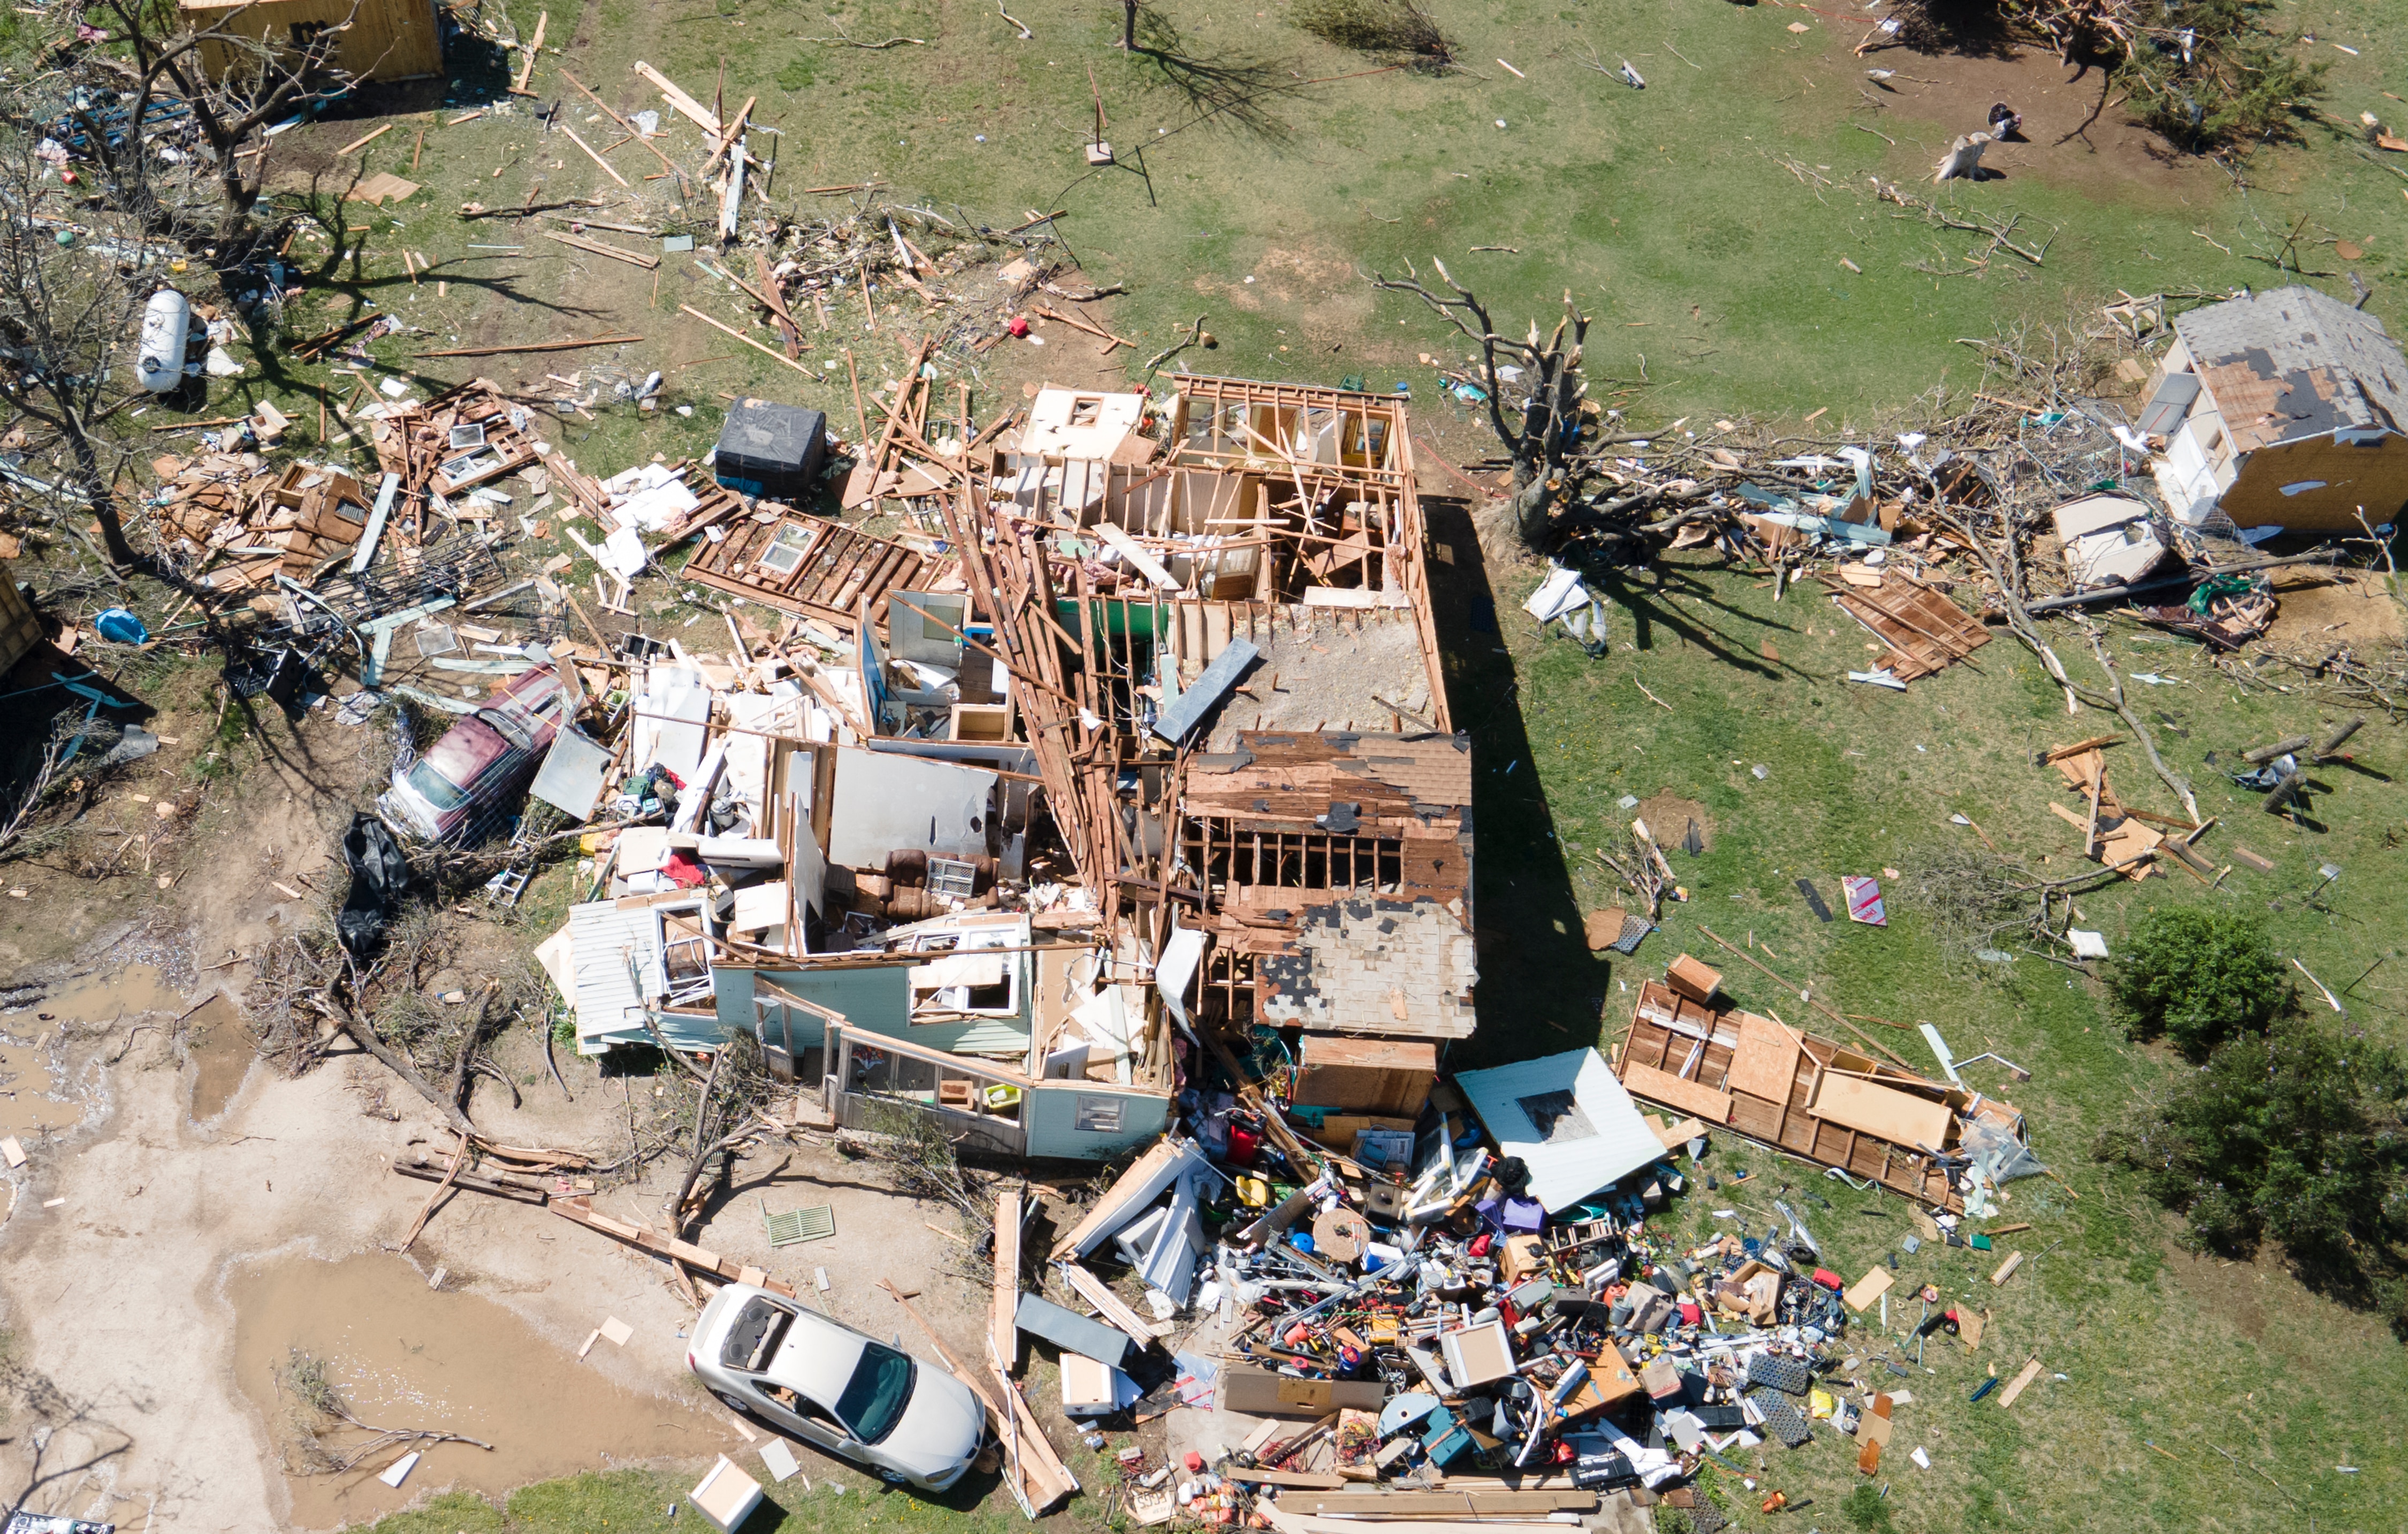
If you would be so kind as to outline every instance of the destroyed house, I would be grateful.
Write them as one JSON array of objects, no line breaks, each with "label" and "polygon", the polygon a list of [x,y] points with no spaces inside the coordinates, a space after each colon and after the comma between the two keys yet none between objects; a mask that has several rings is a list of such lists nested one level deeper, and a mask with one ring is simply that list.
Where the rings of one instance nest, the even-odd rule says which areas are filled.
[{"label": "destroyed house", "polygon": [[1962,1213],[1967,1201],[1951,1179],[1949,1161],[1962,1161],[1976,1143],[2009,1152],[2021,1140],[2022,1117],[2012,1106],[1949,1082],[1928,1081],[1850,1046],[1791,1028],[1775,1019],[1717,1005],[1659,981],[1648,981],[1641,987],[1628,1031],[1613,1057],[1614,1070],[1629,1095],[1857,1178],[1868,1179],[1941,1211]]},{"label": "destroyed house", "polygon": [[[958,454],[881,464],[899,522],[943,536],[878,539],[767,503],[725,523],[685,574],[737,596],[724,658],[674,647],[630,668],[637,729],[627,760],[644,792],[675,792],[670,824],[620,833],[606,899],[576,908],[569,926],[583,1050],[651,1039],[703,1050],[742,1030],[830,1121],[868,1126],[897,1107],[936,1115],[958,1141],[994,1154],[1096,1159],[1154,1139],[1211,1051],[1246,1051],[1258,1025],[1321,1039],[1326,1108],[1412,1117],[1445,1043],[1473,1030],[1469,747],[1453,727],[1429,609],[1403,403],[1385,395],[1184,377],[1168,398],[1040,390],[1025,421]],[[1345,1039],[1388,1042],[1410,1056],[1405,1092],[1383,1071],[1341,1069]],[[767,643],[746,641],[737,613],[778,626]]]},{"label": "destroyed house", "polygon": [[2149,382],[2139,430],[2166,444],[2153,465],[2157,482],[2176,520],[2196,526],[2218,509],[2240,528],[2273,526],[2303,531],[2358,531],[2361,510],[2369,526],[2394,521],[2408,498],[2408,361],[2378,319],[2305,286],[2290,286],[2191,309],[2173,320],[2176,337]]}]

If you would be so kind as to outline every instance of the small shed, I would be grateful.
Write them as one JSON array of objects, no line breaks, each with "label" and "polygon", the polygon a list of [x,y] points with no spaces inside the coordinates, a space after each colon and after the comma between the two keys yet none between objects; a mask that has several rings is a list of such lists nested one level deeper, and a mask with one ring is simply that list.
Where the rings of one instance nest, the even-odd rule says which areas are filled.
[{"label": "small shed", "polygon": [[2218,509],[2241,528],[2275,526],[2308,532],[2358,531],[2360,510],[2370,525],[2392,522],[2408,499],[2408,361],[2378,319],[2313,289],[2294,285],[2200,308],[2175,318],[2176,339],[2150,381],[2139,430],[2165,443],[2151,466],[2174,518],[2194,526]]},{"label": "small shed", "polygon": [[388,81],[441,75],[443,68],[442,44],[433,0],[179,0],[179,13],[196,32],[204,33],[203,59],[211,77],[222,76],[239,65],[249,50],[205,36],[210,30],[296,50],[321,33],[342,27],[332,63],[358,79]]}]

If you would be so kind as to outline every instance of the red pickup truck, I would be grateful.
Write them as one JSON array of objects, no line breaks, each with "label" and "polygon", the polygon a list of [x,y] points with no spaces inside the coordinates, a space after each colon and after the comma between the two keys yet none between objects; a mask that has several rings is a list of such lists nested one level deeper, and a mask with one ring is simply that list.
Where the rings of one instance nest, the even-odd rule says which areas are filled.
[{"label": "red pickup truck", "polygon": [[434,841],[457,841],[492,824],[494,811],[523,793],[553,741],[568,695],[556,663],[545,663],[501,682],[480,709],[463,717],[426,753],[396,764],[390,788],[377,800],[380,817],[400,835]]}]

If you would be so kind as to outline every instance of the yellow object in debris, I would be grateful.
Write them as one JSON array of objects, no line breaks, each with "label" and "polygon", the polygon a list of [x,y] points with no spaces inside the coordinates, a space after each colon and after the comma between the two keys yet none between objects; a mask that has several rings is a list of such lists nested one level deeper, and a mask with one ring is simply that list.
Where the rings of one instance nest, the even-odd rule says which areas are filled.
[{"label": "yellow object in debris", "polygon": [[1258,1176],[1240,1175],[1234,1181],[1238,1197],[1242,1206],[1252,1209],[1266,1208],[1269,1202],[1269,1188],[1266,1180]]},{"label": "yellow object in debris", "polygon": [[999,1083],[986,1087],[984,1094],[984,1105],[991,1111],[999,1111],[1017,1107],[1021,1100],[1021,1089],[1014,1085]]},{"label": "yellow object in debris", "polygon": [[1826,1420],[1831,1417],[1836,1408],[1836,1398],[1817,1387],[1810,1392],[1810,1413],[1813,1418]]}]

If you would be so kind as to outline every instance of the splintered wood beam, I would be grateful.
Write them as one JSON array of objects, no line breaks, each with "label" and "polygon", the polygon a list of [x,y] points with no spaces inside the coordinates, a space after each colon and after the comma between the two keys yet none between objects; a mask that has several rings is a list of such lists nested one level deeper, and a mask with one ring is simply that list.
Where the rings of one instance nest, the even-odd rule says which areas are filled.
[{"label": "splintered wood beam", "polygon": [[607,161],[564,123],[560,130],[606,174],[624,189],[630,185]]},{"label": "splintered wood beam", "polygon": [[807,377],[816,380],[818,377],[816,373],[780,352],[685,304],[681,304],[680,308],[684,312]]},{"label": "splintered wood beam", "polygon": [[546,230],[540,232],[546,238],[585,251],[616,259],[647,270],[656,270],[660,265],[659,258],[638,252],[629,251],[573,235]]}]

